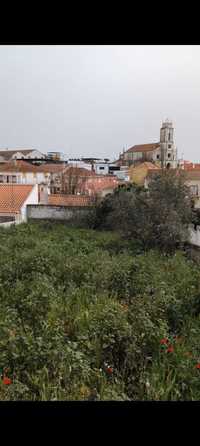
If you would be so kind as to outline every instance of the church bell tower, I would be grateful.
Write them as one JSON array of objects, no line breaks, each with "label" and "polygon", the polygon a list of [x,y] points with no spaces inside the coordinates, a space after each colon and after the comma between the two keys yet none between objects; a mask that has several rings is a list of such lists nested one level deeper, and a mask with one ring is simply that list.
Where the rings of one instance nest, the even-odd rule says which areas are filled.
[{"label": "church bell tower", "polygon": [[177,149],[174,142],[174,129],[173,124],[171,121],[167,120],[166,121],[162,123],[162,126],[160,130],[160,139],[161,161],[161,166],[165,168],[171,168],[169,167],[176,168],[177,166]]}]

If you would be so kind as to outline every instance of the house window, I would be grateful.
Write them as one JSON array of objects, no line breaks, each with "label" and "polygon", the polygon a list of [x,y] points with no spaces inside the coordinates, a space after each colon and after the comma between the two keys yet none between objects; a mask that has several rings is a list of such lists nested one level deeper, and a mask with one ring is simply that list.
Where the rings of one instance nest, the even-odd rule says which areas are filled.
[{"label": "house window", "polygon": [[168,135],[168,140],[170,140],[170,131]]},{"label": "house window", "polygon": [[198,196],[198,185],[194,185],[190,186],[190,191],[193,196]]},{"label": "house window", "polygon": [[104,170],[104,167],[99,167],[100,170]]},{"label": "house window", "polygon": [[161,158],[160,157],[159,153],[158,155],[157,153],[157,159]]},{"label": "house window", "polygon": [[170,145],[169,143],[168,148],[171,148],[171,144]]},{"label": "house window", "polygon": [[17,183],[17,177],[16,176],[12,176],[12,183]]},{"label": "house window", "polygon": [[3,183],[3,175],[0,175],[0,183]]},{"label": "house window", "polygon": [[171,154],[169,152],[168,154],[168,158],[171,158]]}]

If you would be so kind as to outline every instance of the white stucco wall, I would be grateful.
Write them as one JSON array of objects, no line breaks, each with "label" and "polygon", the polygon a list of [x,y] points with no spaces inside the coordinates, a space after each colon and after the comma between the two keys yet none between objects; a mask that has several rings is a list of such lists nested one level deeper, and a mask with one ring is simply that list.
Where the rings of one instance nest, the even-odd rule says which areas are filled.
[{"label": "white stucco wall", "polygon": [[35,150],[31,151],[30,153],[25,155],[26,154],[23,154],[19,149],[19,151],[14,154],[13,153],[12,159],[22,159],[20,158],[27,159],[39,159],[43,158],[44,160],[45,156],[45,155],[40,152],[41,151]]},{"label": "white stucco wall", "polygon": [[9,176],[10,177],[9,182],[12,182],[12,176],[16,176],[17,178],[16,184],[36,184],[47,183],[47,185],[50,181],[50,174],[41,172],[35,174],[32,172],[27,172],[23,173],[19,172],[8,172],[10,171],[6,172],[0,173],[3,177],[3,182],[7,183],[7,176]]},{"label": "white stucco wall", "polygon": [[197,226],[195,231],[194,226],[195,225],[190,225],[189,230],[190,232],[189,241],[192,245],[199,246],[200,248],[200,226]]},{"label": "white stucco wall", "polygon": [[9,226],[13,225],[17,223],[14,221],[10,221],[6,222],[0,223],[0,228],[3,227],[11,227]]},{"label": "white stucco wall", "polygon": [[104,163],[96,163],[94,166],[96,174],[100,174],[107,175],[109,172],[109,165]]},{"label": "white stucco wall", "polygon": [[84,216],[89,215],[89,213],[93,212],[93,210],[92,206],[58,206],[50,205],[40,204],[36,206],[32,205],[27,207],[27,211],[28,219],[38,220],[42,219],[53,220],[60,220],[69,221],[73,219],[77,220]]},{"label": "white stucco wall", "polygon": [[36,184],[33,188],[29,195],[25,201],[21,209],[21,221],[26,222],[27,220],[27,205],[32,204],[38,204],[38,185]]}]

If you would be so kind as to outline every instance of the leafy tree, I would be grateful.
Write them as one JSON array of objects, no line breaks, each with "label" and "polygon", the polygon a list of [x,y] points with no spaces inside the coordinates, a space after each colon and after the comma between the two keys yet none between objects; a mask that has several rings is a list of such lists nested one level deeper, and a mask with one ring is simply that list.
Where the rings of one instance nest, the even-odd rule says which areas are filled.
[{"label": "leafy tree", "polygon": [[111,229],[118,230],[127,237],[131,237],[140,242],[145,249],[153,247],[158,247],[162,250],[172,252],[178,244],[187,240],[188,236],[188,225],[192,220],[192,200],[190,196],[189,190],[185,184],[185,178],[182,171],[163,170],[155,175],[149,185],[148,190],[134,185],[118,189],[111,195],[107,196],[101,204],[97,206],[96,217],[96,228]]}]

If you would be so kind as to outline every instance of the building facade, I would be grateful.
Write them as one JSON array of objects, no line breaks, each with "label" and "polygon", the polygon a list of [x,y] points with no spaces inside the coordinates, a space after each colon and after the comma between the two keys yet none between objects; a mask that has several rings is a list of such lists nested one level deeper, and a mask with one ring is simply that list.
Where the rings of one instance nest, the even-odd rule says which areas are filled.
[{"label": "building facade", "polygon": [[169,168],[169,167],[176,168],[178,164],[177,155],[177,150],[174,139],[174,130],[173,123],[167,120],[163,122],[160,131],[160,141],[158,142],[146,144],[136,145],[132,147],[125,151],[121,154],[117,163],[119,165],[126,165],[130,167],[132,165],[137,165],[146,162],[150,162],[156,164],[158,167]]},{"label": "building facade", "polygon": [[35,149],[18,149],[12,150],[6,149],[8,150],[0,150],[0,162],[7,162],[16,159],[25,159],[29,160],[34,159],[34,160],[39,159],[45,159],[46,157],[46,155]]}]

